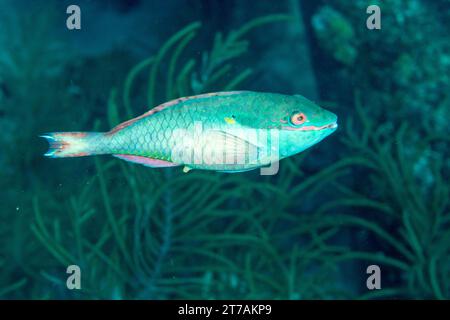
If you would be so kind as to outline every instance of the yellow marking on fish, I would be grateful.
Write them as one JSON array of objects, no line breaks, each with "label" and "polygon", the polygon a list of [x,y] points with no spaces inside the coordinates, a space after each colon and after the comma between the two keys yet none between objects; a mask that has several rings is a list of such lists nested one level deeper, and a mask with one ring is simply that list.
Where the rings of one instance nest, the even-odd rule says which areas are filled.
[{"label": "yellow marking on fish", "polygon": [[231,124],[235,124],[236,122],[236,120],[232,118],[229,117],[225,117],[224,119],[226,123]]}]

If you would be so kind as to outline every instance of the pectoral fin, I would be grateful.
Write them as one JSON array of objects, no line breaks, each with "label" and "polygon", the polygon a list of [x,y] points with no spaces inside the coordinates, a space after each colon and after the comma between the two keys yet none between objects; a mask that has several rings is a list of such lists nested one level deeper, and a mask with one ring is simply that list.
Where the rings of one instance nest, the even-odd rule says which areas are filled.
[{"label": "pectoral fin", "polygon": [[187,166],[184,166],[183,168],[183,172],[186,173],[187,173],[193,169]]}]

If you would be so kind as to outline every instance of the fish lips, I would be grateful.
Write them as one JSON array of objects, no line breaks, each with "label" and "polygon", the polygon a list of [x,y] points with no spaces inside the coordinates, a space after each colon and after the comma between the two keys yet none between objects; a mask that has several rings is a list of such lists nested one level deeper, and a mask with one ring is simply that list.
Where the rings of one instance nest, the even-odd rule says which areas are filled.
[{"label": "fish lips", "polygon": [[312,131],[331,130],[336,130],[338,126],[337,122],[335,122],[321,126],[308,125],[299,127],[298,128],[290,126],[284,126],[281,128],[282,130],[297,131]]}]

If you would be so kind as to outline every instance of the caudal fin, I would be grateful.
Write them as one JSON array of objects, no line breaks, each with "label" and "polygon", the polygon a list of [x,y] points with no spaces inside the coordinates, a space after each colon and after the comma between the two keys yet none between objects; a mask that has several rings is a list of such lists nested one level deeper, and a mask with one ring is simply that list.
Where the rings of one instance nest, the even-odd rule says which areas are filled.
[{"label": "caudal fin", "polygon": [[49,146],[49,150],[43,155],[53,158],[90,156],[89,155],[104,153],[96,148],[98,140],[104,138],[104,134],[96,132],[56,132],[52,133],[49,133],[39,136],[48,140]]}]

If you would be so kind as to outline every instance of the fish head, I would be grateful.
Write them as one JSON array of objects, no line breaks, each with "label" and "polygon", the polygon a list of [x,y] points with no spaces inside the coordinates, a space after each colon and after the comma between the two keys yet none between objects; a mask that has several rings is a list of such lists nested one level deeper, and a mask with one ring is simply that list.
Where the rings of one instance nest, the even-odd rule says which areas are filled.
[{"label": "fish head", "polygon": [[279,137],[279,150],[281,157],[289,156],[302,151],[319,142],[337,129],[337,116],[333,113],[320,107],[311,101],[301,96],[297,95],[288,98],[284,101],[281,107],[281,111],[278,115],[279,124],[277,125]]}]

